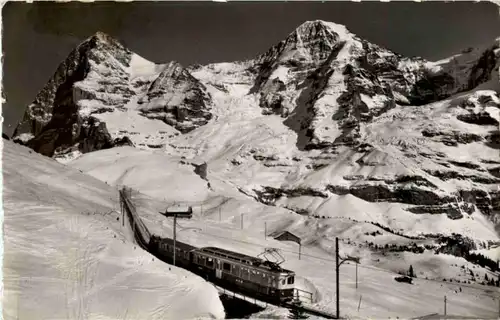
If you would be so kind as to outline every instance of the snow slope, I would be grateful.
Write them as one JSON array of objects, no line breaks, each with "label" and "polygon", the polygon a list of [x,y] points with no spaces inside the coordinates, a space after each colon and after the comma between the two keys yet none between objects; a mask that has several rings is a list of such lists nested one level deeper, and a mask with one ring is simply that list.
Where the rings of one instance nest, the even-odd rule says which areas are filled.
[{"label": "snow slope", "polygon": [[[385,256],[374,254],[362,246],[365,240],[374,240],[381,245],[395,243],[410,243],[408,239],[385,232],[372,224],[356,222],[353,218],[377,221],[384,216],[384,204],[380,204],[380,216],[354,216],[352,212],[354,197],[348,196],[331,204],[339,212],[350,212],[350,217],[337,217],[333,219],[318,219],[299,215],[283,208],[264,205],[243,194],[230,191],[229,182],[209,178],[213,189],[203,193],[196,192],[207,182],[201,180],[196,183],[194,173],[187,173],[171,163],[172,157],[155,152],[123,147],[84,155],[70,164],[111,183],[131,183],[136,189],[132,197],[145,223],[153,233],[172,238],[172,221],[158,213],[175,202],[192,205],[194,210],[194,219],[178,221],[177,239],[198,246],[216,246],[256,256],[266,248],[279,248],[286,259],[284,267],[298,272],[298,287],[314,294],[314,306],[335,312],[334,236],[339,236],[341,240],[341,255],[361,256],[361,265],[359,269],[359,288],[355,289],[354,265],[341,266],[341,314],[352,317],[388,318],[393,317],[407,318],[441,311],[444,294],[448,300],[448,313],[489,319],[496,315],[499,296],[496,288],[441,282],[442,278],[450,279],[469,280],[468,274],[459,267],[463,265],[477,273],[480,279],[491,272],[473,265],[460,258],[447,255],[435,255],[427,250],[424,254],[405,253]],[[302,259],[298,260],[298,248],[296,243],[279,242],[263,235],[268,234],[288,230],[300,236],[303,242]],[[393,281],[398,271],[405,272],[412,263],[418,276],[413,286]],[[404,222],[409,226],[420,223],[420,228],[443,228],[448,222],[444,220]],[[476,225],[478,236],[495,237],[485,221]],[[267,310],[257,317],[281,316],[286,312],[278,308]],[[394,220],[403,212],[399,209],[388,209]],[[120,168],[128,173],[122,181],[115,178]],[[166,165],[149,172],[145,169],[160,162]],[[109,161],[117,152],[121,159],[111,165]],[[378,231],[384,232],[381,236],[373,237],[364,233]],[[129,161],[135,162],[138,169],[128,170]],[[362,300],[362,308],[357,311],[360,295]],[[186,191],[191,189],[195,191],[188,197]],[[184,184],[179,187],[182,176]],[[456,223],[457,230],[463,227]],[[364,209],[373,208],[365,204]],[[401,224],[405,219],[398,218]],[[145,193],[137,191],[143,188]],[[152,185],[158,186],[153,191]]]},{"label": "snow slope", "polygon": [[8,141],[3,140],[4,269],[3,319],[188,319],[199,316],[224,318],[224,311],[215,288],[200,278],[180,269],[169,266],[157,260],[134,244],[129,230],[120,220],[117,189],[76,170],[62,165],[53,160],[37,154],[31,150]]}]

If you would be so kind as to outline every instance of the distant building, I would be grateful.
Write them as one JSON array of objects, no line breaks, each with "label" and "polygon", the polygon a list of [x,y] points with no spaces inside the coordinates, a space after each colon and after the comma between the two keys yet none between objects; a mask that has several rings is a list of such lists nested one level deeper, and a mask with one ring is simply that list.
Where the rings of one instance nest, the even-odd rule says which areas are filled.
[{"label": "distant building", "polygon": [[166,209],[165,213],[161,213],[167,216],[177,215],[186,216],[192,216],[193,212],[193,210],[191,206],[176,205],[172,206],[171,206]]},{"label": "distant building", "polygon": [[282,232],[271,234],[271,238],[272,236],[275,240],[282,241],[291,241],[301,244],[301,239],[297,236],[288,231],[284,231]]}]

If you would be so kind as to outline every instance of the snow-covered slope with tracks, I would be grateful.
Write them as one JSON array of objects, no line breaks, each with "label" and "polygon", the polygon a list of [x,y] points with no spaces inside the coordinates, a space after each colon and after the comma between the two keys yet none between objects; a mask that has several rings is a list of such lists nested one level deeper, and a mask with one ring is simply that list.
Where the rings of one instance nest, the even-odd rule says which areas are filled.
[{"label": "snow-covered slope with tracks", "polygon": [[77,170],[61,165],[53,160],[34,153],[28,148],[3,140],[2,170],[3,174],[4,249],[3,254],[3,319],[161,319],[186,319],[198,316],[224,318],[224,310],[215,288],[202,279],[181,269],[170,267],[139,248],[132,239],[132,234],[127,225],[123,226],[119,212],[118,190]]}]

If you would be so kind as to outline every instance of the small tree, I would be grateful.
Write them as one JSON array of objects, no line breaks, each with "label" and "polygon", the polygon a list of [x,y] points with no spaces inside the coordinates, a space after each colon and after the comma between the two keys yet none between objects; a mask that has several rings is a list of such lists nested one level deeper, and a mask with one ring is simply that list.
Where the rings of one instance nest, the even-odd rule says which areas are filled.
[{"label": "small tree", "polygon": [[410,265],[408,273],[408,276],[413,277],[415,277],[415,275],[412,265]]}]

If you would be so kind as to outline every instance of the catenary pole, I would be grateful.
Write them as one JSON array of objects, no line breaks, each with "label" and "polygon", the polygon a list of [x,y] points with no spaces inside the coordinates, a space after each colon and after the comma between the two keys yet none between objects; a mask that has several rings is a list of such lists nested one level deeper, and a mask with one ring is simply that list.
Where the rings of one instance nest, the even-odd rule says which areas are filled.
[{"label": "catenary pole", "polygon": [[358,263],[356,263],[355,267],[356,265],[355,271],[356,269],[356,278],[355,276],[356,280],[356,290],[358,287]]},{"label": "catenary pole", "polygon": [[177,216],[178,215],[174,214],[173,221],[173,243],[174,241],[173,248],[174,252],[173,253],[173,264],[175,267],[176,263],[176,218]]},{"label": "catenary pole", "polygon": [[336,245],[335,250],[336,256],[335,254],[336,260],[336,318],[339,319],[339,244],[338,237],[336,237],[335,241]]}]

